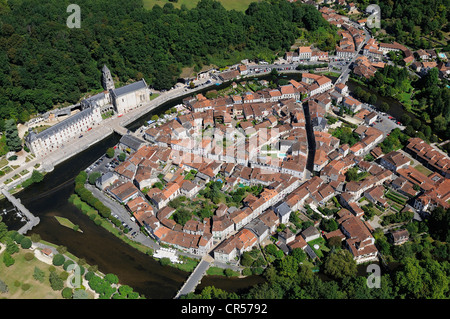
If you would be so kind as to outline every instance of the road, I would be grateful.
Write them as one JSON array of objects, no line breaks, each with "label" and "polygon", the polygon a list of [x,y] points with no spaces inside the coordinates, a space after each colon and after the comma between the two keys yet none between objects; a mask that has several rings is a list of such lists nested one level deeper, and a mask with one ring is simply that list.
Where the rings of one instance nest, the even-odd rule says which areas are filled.
[{"label": "road", "polygon": [[335,84],[342,83],[346,83],[351,72],[350,66],[354,63],[357,58],[362,55],[359,53],[364,46],[371,37],[371,35],[367,29],[365,28],[360,27],[356,22],[350,21],[353,27],[358,28],[356,29],[361,29],[364,31],[365,35],[364,41],[357,47],[355,56],[349,61],[349,63],[344,66],[341,70],[341,74]]}]

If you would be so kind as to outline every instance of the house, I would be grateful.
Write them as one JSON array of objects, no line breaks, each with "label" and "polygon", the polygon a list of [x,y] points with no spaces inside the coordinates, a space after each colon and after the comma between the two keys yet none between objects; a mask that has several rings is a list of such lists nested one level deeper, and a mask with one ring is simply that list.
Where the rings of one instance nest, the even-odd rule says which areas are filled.
[{"label": "house", "polygon": [[302,237],[304,238],[306,242],[308,242],[316,239],[320,237],[320,233],[315,226],[311,226],[301,232]]},{"label": "house", "polygon": [[343,103],[344,106],[350,108],[351,111],[355,113],[361,109],[362,107],[362,103],[354,98],[350,96],[348,96],[344,98]]},{"label": "house", "polygon": [[296,236],[297,235],[293,232],[287,227],[283,231],[278,234],[278,239],[283,243],[286,245],[287,245],[294,241]]},{"label": "house", "polygon": [[110,194],[113,197],[121,203],[125,203],[139,196],[139,191],[136,187],[132,182],[122,182],[118,181],[106,188],[106,192]]},{"label": "house", "polygon": [[129,153],[132,153],[138,151],[145,143],[146,142],[134,136],[129,134],[124,134],[121,138],[118,145],[118,149],[121,151],[125,151]]},{"label": "house", "polygon": [[374,111],[370,112],[367,116],[365,116],[364,120],[367,125],[371,125],[376,122],[376,121],[378,118],[378,114],[375,112]]},{"label": "house", "polygon": [[198,192],[200,189],[200,187],[196,184],[188,180],[184,180],[181,185],[180,189],[180,193],[184,195],[189,198],[193,198]]},{"label": "house", "polygon": [[409,234],[408,230],[404,229],[403,230],[399,230],[390,232],[390,237],[394,245],[400,245],[408,241],[409,241]]},{"label": "house", "polygon": [[214,259],[220,262],[233,262],[236,257],[240,257],[243,252],[251,250],[253,246],[257,244],[258,240],[256,236],[253,232],[248,229],[244,228],[236,234],[222,242],[214,251]]},{"label": "house", "polygon": [[262,243],[270,234],[269,230],[271,229],[263,222],[263,221],[258,218],[255,218],[245,226],[245,229],[247,229],[253,232],[258,239],[258,243]]},{"label": "house", "polygon": [[117,180],[117,176],[112,172],[108,172],[104,174],[95,181],[96,187],[100,189],[100,190],[104,190],[106,187],[110,186],[113,182]]},{"label": "house", "polygon": [[229,215],[224,215],[222,216],[213,216],[212,219],[212,223],[211,232],[213,236],[214,241],[219,242],[223,241],[225,239],[234,231],[235,227],[234,222],[230,219]]},{"label": "house", "polygon": [[390,170],[394,172],[395,172],[399,169],[406,168],[410,163],[410,159],[402,153],[398,151],[392,151],[380,158],[380,164]]},{"label": "house", "polygon": [[299,47],[298,50],[298,56],[300,60],[310,60],[312,55],[312,51],[311,47]]},{"label": "house", "polygon": [[290,207],[285,203],[287,202],[282,202],[274,207],[274,211],[277,215],[279,217],[280,223],[284,224],[288,223],[291,212],[291,211]]},{"label": "house", "polygon": [[358,217],[354,216],[350,214],[343,214],[341,218],[337,221],[340,223],[340,228],[342,232],[346,237],[345,244],[346,248],[350,251],[356,261],[357,265],[358,264],[369,261],[373,261],[377,260],[378,251],[375,245],[375,240],[366,226],[362,220]]},{"label": "house", "polygon": [[364,192],[364,197],[376,205],[387,208],[389,205],[384,197],[384,187],[382,186],[374,186]]}]

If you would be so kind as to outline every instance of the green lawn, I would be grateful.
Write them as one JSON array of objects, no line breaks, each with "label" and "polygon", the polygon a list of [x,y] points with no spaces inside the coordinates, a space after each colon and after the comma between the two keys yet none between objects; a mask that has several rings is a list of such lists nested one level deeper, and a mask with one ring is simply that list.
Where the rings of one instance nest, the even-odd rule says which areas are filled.
[{"label": "green lawn", "polygon": [[[7,268],[3,262],[0,263],[0,270],[1,278],[8,286],[8,292],[0,295],[1,298],[12,299],[62,299],[61,291],[53,291],[48,280],[50,272],[49,269],[50,265],[40,261],[36,257],[30,261],[25,260],[24,255],[32,250],[22,249],[19,252],[12,255],[16,263]],[[35,266],[45,272],[45,279],[42,283],[34,279],[33,276]],[[29,289],[23,290],[24,284],[29,285]],[[57,268],[57,272],[59,273],[62,271]],[[3,252],[0,257],[3,260]]]},{"label": "green lawn", "polygon": [[[219,0],[228,11],[233,9],[239,11],[245,11],[248,7],[250,3],[255,2],[255,0]],[[200,0],[178,0],[178,3],[171,2],[175,8],[180,8],[184,4],[187,9],[191,9],[195,7]],[[169,3],[169,0],[143,0],[144,8],[151,9],[156,4],[162,7],[167,3]]]},{"label": "green lawn", "polygon": [[[308,244],[313,250],[319,258],[320,258],[324,257],[323,252],[327,252],[330,250],[325,244],[325,239],[322,237],[320,237],[316,239],[309,242],[308,243]],[[319,245],[319,249],[315,249],[314,246],[314,245]]]}]

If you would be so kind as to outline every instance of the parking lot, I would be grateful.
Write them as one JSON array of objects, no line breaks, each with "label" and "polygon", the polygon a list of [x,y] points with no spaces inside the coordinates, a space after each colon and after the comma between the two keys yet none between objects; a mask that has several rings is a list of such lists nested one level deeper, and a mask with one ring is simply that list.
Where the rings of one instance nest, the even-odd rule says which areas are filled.
[{"label": "parking lot", "polygon": [[405,128],[401,124],[398,124],[399,122],[391,116],[385,113],[381,112],[377,110],[372,106],[364,103],[363,107],[371,111],[375,111],[378,115],[378,119],[376,121],[372,126],[376,128],[383,132],[384,136],[387,136],[393,129],[398,128],[403,129]]},{"label": "parking lot", "polygon": [[119,153],[116,148],[114,158],[109,158],[105,155],[104,155],[95,162],[89,166],[86,170],[87,173],[90,174],[93,172],[100,172],[102,175],[110,171],[112,171],[120,164],[118,158],[116,157],[120,154]]}]

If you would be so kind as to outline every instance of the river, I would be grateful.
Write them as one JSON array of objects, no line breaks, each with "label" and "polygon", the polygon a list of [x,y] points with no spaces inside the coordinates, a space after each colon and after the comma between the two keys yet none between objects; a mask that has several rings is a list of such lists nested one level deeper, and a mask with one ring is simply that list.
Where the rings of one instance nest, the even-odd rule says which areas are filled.
[{"label": "river", "polygon": [[399,120],[401,120],[401,116],[406,113],[413,119],[417,117],[413,113],[407,112],[402,104],[393,98],[388,97],[384,97],[375,92],[371,90],[366,86],[360,84],[350,79],[346,83],[348,87],[350,92],[352,92],[357,88],[355,87],[360,87],[371,94],[375,94],[377,96],[377,100],[374,105],[380,110],[380,105],[384,102],[388,103],[390,107],[388,111],[386,112],[394,117]]}]

